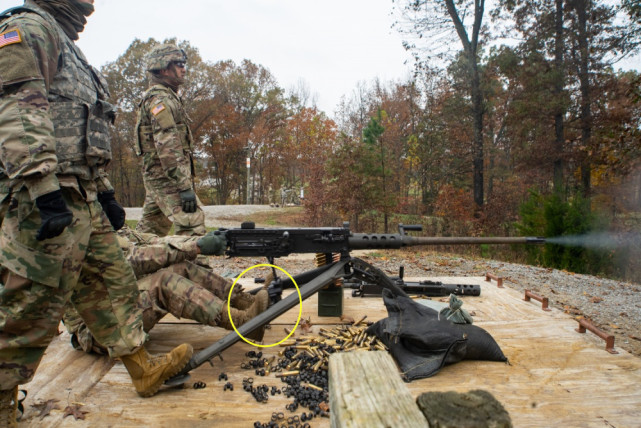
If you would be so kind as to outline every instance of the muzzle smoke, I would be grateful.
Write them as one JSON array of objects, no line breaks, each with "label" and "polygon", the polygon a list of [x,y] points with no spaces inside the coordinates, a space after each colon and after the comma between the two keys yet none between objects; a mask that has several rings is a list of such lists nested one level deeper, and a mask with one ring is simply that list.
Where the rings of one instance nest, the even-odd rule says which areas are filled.
[{"label": "muzzle smoke", "polygon": [[563,236],[551,238],[547,238],[545,242],[560,245],[581,247],[594,249],[609,250],[625,247],[641,243],[641,233],[627,233],[619,234],[604,232],[599,233],[595,233],[583,235],[577,235]]}]

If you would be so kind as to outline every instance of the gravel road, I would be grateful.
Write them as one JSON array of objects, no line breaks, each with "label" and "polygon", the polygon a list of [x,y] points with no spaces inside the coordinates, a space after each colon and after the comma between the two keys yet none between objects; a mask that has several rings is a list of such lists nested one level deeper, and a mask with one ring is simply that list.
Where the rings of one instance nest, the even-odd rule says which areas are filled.
[{"label": "gravel road", "polygon": [[[237,220],[238,216],[249,215],[257,212],[278,209],[265,205],[218,205],[214,206],[204,206],[203,209],[205,212],[205,223],[207,227],[239,227],[240,225]],[[140,220],[142,211],[142,208],[135,208],[125,208],[126,212],[126,218],[130,220]]]},{"label": "gravel road", "polygon": [[[503,278],[505,285],[521,291],[529,290],[540,296],[548,298],[551,306],[577,317],[585,317],[603,331],[615,336],[615,346],[641,357],[641,284],[617,281],[591,276],[550,269],[484,259],[477,259],[427,251],[417,252],[415,247],[413,251],[390,251],[385,253],[385,257],[364,256],[359,255],[391,275],[397,275],[399,266],[404,265],[406,277],[473,276],[484,276],[488,272]],[[240,205],[236,206],[205,206],[207,227],[239,227],[237,217],[259,211],[278,209],[268,206]],[[257,263],[265,263],[264,259],[226,259],[222,257],[211,257],[209,263],[218,273],[237,273]],[[290,257],[279,260],[278,265],[295,275],[314,266],[309,257]],[[132,219],[140,218],[140,208],[127,208],[127,218]]]}]

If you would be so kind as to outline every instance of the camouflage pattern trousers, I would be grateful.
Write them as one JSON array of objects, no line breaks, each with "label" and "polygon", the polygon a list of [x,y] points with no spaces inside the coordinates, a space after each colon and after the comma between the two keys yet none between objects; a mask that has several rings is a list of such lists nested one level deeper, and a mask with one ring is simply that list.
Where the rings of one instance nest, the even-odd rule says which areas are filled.
[{"label": "camouflage pattern trousers", "polygon": [[112,227],[98,202],[87,202],[76,190],[63,188],[62,192],[66,203],[73,214],[74,221],[59,237],[37,242],[35,236],[41,222],[39,211],[25,189],[14,194],[9,204],[0,233],[0,384],[4,390],[31,380],[49,344],[57,332],[66,304],[71,302],[95,336],[106,347],[112,357],[131,354],[145,342],[146,336],[142,327],[142,313],[138,301],[138,292],[133,271],[125,259]]},{"label": "camouflage pattern trousers", "polygon": [[151,233],[162,237],[168,234],[173,221],[175,235],[184,235],[189,236],[206,234],[205,219],[201,201],[197,198],[197,208],[195,213],[185,213],[182,209],[182,202],[179,194],[174,185],[167,183],[163,180],[145,180],[145,185],[146,195],[143,207],[141,220],[137,224],[136,231],[144,233]]},{"label": "camouflage pattern trousers", "polygon": [[[139,301],[143,311],[144,330],[148,333],[166,314],[171,313],[174,317],[191,319],[205,325],[216,326],[219,313],[224,309],[226,299],[231,285],[230,281],[192,262],[187,261],[178,263],[146,276],[138,281],[140,293]],[[72,307],[65,312],[64,321],[68,331],[72,336],[72,343],[76,349],[101,354],[105,353],[104,349],[96,341],[87,327]]]},{"label": "camouflage pattern trousers", "polygon": [[140,298],[144,313],[143,320],[146,332],[150,330],[158,321],[168,313],[178,318],[186,318],[194,320],[202,324],[215,326],[217,318],[224,306],[228,296],[224,294],[230,290],[231,282],[205,268],[199,266],[193,262],[185,261],[160,270],[139,280]]}]

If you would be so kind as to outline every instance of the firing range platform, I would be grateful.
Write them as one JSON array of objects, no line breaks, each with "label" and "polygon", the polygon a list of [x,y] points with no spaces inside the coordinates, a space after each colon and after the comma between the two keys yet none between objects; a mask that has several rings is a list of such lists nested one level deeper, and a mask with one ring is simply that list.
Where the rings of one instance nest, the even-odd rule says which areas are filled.
[{"label": "firing range platform", "polygon": [[[426,391],[451,391],[464,392],[475,389],[488,390],[507,409],[515,427],[570,426],[593,427],[636,427],[641,419],[641,359],[615,347],[618,355],[605,352],[605,341],[590,333],[580,334],[576,332],[578,324],[574,318],[557,310],[543,311],[538,301],[523,301],[524,295],[508,287],[502,288],[482,277],[448,278],[421,278],[453,283],[479,283],[483,289],[480,297],[462,297],[465,309],[474,314],[474,322],[494,336],[510,363],[465,361],[443,368],[436,376],[406,384],[415,398]],[[239,367],[246,360],[245,353],[256,348],[241,341],[223,352],[223,360],[216,358],[213,367],[206,363],[191,372],[191,381],[182,389],[164,389],[154,397],[143,399],[136,394],[123,365],[103,357],[85,354],[71,348],[68,335],[65,331],[53,341],[33,381],[26,386],[25,414],[18,427],[185,427],[225,426],[230,427],[252,427],[255,421],[267,422],[274,411],[293,415],[284,408],[291,400],[282,395],[270,396],[267,403],[257,403],[253,397],[242,389],[242,379],[251,376],[257,383],[280,387],[285,385],[273,375],[261,377]],[[179,343],[190,342],[198,352],[228,333],[224,330],[166,316],[150,333],[149,350],[153,353],[166,352]],[[354,298],[345,289],[344,314],[356,320],[366,315],[372,322],[387,316],[382,300],[376,297]],[[303,302],[303,318],[309,318],[313,326],[311,334],[343,323],[339,317],[317,317],[317,295]],[[285,336],[284,328],[292,328],[298,315],[298,306],[276,319],[266,332],[264,343],[276,343]],[[57,408],[41,419],[33,404],[57,399]],[[65,406],[81,403],[85,419],[74,420],[73,416],[64,417]],[[312,427],[330,427],[329,418],[317,418],[310,422]],[[217,378],[224,371],[235,388],[223,392],[224,381]],[[276,355],[282,347],[261,349],[265,355]],[[191,387],[195,381],[206,382],[206,388],[196,390]]]}]

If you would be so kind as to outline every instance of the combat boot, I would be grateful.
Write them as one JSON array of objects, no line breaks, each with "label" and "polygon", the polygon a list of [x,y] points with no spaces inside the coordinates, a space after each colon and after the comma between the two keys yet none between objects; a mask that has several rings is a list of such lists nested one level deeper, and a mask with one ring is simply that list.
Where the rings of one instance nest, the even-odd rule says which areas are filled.
[{"label": "combat boot", "polygon": [[153,396],[167,379],[175,375],[187,365],[193,353],[193,347],[189,344],[183,344],[173,349],[169,354],[157,356],[151,356],[143,346],[138,351],[133,354],[120,357],[127,370],[130,375],[135,388],[138,394],[143,397],[148,397]]},{"label": "combat boot", "polygon": [[14,385],[13,389],[5,390],[0,390],[0,427],[10,427],[12,428],[17,427],[16,413],[17,411],[18,401],[17,397],[18,387]]},{"label": "combat boot", "polygon": [[253,305],[256,299],[254,295],[242,291],[234,294],[231,300],[231,307],[241,310],[246,310]]},{"label": "combat boot", "polygon": [[[269,300],[267,291],[263,289],[258,292],[255,296],[252,296],[254,301],[247,309],[242,310],[230,307],[231,316],[235,327],[237,328],[253,318],[267,309]],[[229,314],[226,308],[221,311],[218,322],[218,326],[222,327],[229,330],[233,329],[229,318]],[[250,335],[247,337],[257,340],[262,340],[262,334],[260,339],[256,339]]]},{"label": "combat boot", "polygon": [[[231,301],[231,306],[238,309],[242,310],[246,310],[253,304],[255,300],[255,296],[249,293],[244,292],[241,286],[238,292],[234,292]],[[272,272],[269,272],[264,281],[264,287],[266,290],[269,285],[274,280],[274,276]]]}]

